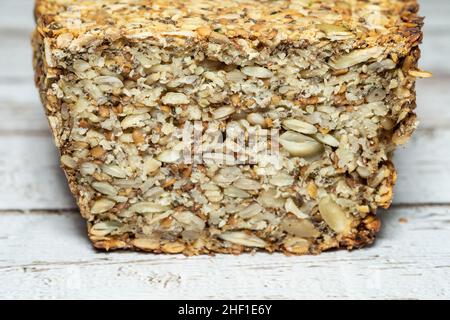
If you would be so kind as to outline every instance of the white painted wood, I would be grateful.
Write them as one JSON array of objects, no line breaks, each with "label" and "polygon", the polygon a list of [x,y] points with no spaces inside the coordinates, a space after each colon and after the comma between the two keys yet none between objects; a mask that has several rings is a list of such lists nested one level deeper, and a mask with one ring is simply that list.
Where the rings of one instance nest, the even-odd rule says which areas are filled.
[{"label": "white painted wood", "polygon": [[38,132],[21,135],[16,134],[12,135],[0,135],[0,209],[11,209],[74,208],[75,206],[71,196],[64,176],[59,168],[58,159],[58,153],[54,145],[48,132],[42,133]]},{"label": "white painted wood", "polygon": [[[446,245],[450,240],[450,207],[439,207],[401,208],[392,210],[385,216],[383,230],[375,246],[351,252],[342,251],[326,253],[319,256],[287,257],[280,254],[264,254],[233,256],[224,255],[195,257],[152,255],[126,252],[122,253],[104,253],[94,251],[86,239],[83,221],[77,214],[70,212],[64,214],[34,213],[30,214],[3,212],[2,227],[0,233],[0,298],[39,298],[168,299],[199,298],[207,299],[228,298],[242,299],[249,298],[261,299],[324,298],[410,299],[427,298],[450,299],[450,247]],[[401,217],[407,217],[408,223],[399,223]]]}]

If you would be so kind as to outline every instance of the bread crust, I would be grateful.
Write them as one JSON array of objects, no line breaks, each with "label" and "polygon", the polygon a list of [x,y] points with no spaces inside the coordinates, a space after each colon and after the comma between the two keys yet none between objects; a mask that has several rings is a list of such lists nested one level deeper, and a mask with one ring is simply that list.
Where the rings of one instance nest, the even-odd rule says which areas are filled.
[{"label": "bread crust", "polygon": [[[35,13],[37,25],[33,38],[35,78],[56,144],[62,156],[62,166],[82,216],[87,220],[89,236],[95,247],[104,250],[129,249],[158,253],[182,253],[189,255],[221,253],[236,254],[263,249],[270,252],[280,251],[289,254],[315,254],[334,248],[356,249],[371,244],[380,228],[380,222],[376,214],[377,207],[387,208],[391,205],[396,177],[396,171],[391,161],[392,152],[396,146],[407,142],[416,127],[414,77],[408,71],[416,70],[420,52],[418,46],[422,39],[423,19],[418,16],[418,3],[410,0],[377,1],[376,17],[373,16],[373,1],[317,1],[311,6],[302,5],[303,1],[224,1],[222,7],[213,1],[155,1],[149,6],[147,1],[131,1],[122,7],[112,0],[86,1],[37,0]],[[71,113],[75,106],[64,96],[68,93],[60,85],[68,82],[73,86],[83,80],[71,64],[74,60],[93,56],[104,58],[103,52],[115,50],[121,69],[121,82],[126,71],[130,82],[135,80],[127,68],[133,69],[137,54],[131,55],[129,49],[157,49],[174,57],[203,56],[212,61],[220,62],[219,68],[255,66],[270,69],[275,55],[285,52],[287,56],[298,49],[314,53],[326,52],[316,60],[327,66],[327,81],[350,73],[361,74],[361,83],[370,78],[369,66],[384,62],[394,64],[389,71],[380,71],[379,78],[386,72],[391,80],[392,91],[383,100],[389,111],[377,118],[376,136],[367,139],[378,153],[364,160],[378,172],[372,172],[366,177],[357,171],[357,165],[343,163],[344,154],[326,145],[325,151],[336,170],[336,183],[332,185],[313,183],[320,196],[302,195],[313,204],[308,213],[321,235],[298,239],[269,225],[263,229],[247,230],[241,226],[236,232],[227,223],[225,229],[210,223],[203,209],[195,205],[188,209],[207,224],[194,240],[185,241],[181,236],[159,236],[156,240],[142,229],[139,215],[123,218],[119,215],[133,204],[122,205],[117,199],[124,192],[108,197],[116,202],[110,211],[94,213],[93,202],[105,193],[91,186],[80,172],[80,148],[86,148],[87,140],[76,141],[74,134],[84,126],[87,131],[96,126],[97,121]],[[335,232],[319,209],[321,199],[331,194],[341,207],[348,203],[340,200],[347,191],[336,191],[344,186],[358,190],[348,196],[350,212],[345,213],[351,221],[350,229],[343,232]],[[330,104],[352,115],[365,103],[356,99],[348,101],[347,84],[328,100],[320,96],[296,97],[292,102],[296,107],[307,110]],[[98,224],[107,220],[121,222],[134,226],[117,234],[98,232]],[[112,151],[89,146],[89,162],[97,167],[103,164]],[[108,105],[108,116],[117,105],[93,101],[95,118],[100,114],[102,105]],[[116,180],[96,171],[95,182],[110,182]],[[268,210],[278,219],[286,219],[287,215],[278,211]],[[171,227],[184,225],[169,216],[167,222]],[[154,107],[162,112],[168,108],[160,99]],[[192,182],[188,188],[201,190],[202,182]],[[310,77],[309,69],[305,69],[304,80],[321,78],[316,75]],[[173,209],[177,215],[188,208],[184,205]],[[308,172],[309,164],[296,169],[301,173]],[[226,95],[225,104],[233,104],[231,95]],[[301,186],[307,191],[311,181]],[[321,127],[323,136],[329,132]],[[132,141],[126,143],[137,144],[134,136]],[[224,233],[232,236],[220,238]],[[243,112],[250,112],[239,105]],[[125,118],[118,112],[117,117]]]}]

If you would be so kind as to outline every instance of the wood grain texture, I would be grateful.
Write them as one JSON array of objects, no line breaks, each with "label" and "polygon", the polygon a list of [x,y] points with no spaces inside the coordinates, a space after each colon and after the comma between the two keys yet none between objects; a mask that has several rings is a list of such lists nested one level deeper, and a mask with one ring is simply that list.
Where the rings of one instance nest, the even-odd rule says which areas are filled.
[{"label": "wood grain texture", "polygon": [[[1,0],[0,6],[0,144],[0,298],[68,298],[145,299],[194,298],[215,299],[276,298],[280,299],[299,298],[395,298],[406,299],[429,298],[446,299],[450,298],[450,208],[450,66],[447,59],[450,55],[450,0],[422,0],[422,15],[427,16],[421,68],[435,73],[435,78],[418,81],[418,112],[421,123],[419,130],[408,145],[398,150],[395,159],[399,174],[394,207],[387,212],[381,212],[384,222],[381,234],[373,248],[351,252],[331,252],[319,256],[295,257],[267,254],[186,258],[182,256],[159,256],[134,253],[106,253],[94,251],[86,238],[84,222],[77,212],[58,162],[58,157],[33,81],[31,62],[30,34],[34,25],[32,15],[33,0]],[[400,217],[406,217],[409,223],[399,223]]]},{"label": "wood grain texture", "polygon": [[[384,228],[375,245],[367,249],[350,252],[330,252],[319,256],[287,257],[280,254],[263,254],[235,256],[193,257],[153,255],[134,253],[106,253],[94,251],[84,236],[85,230],[83,221],[77,214],[38,212],[29,213],[3,212],[2,222],[9,226],[0,237],[0,284],[0,298],[40,298],[167,299],[194,298],[213,299],[224,298],[247,299],[337,298],[400,299],[435,298],[440,299],[450,298],[449,284],[450,274],[450,247],[443,245],[450,241],[450,206],[435,206],[431,207],[393,209],[384,219]],[[401,217],[407,217],[408,223],[399,223]]]}]

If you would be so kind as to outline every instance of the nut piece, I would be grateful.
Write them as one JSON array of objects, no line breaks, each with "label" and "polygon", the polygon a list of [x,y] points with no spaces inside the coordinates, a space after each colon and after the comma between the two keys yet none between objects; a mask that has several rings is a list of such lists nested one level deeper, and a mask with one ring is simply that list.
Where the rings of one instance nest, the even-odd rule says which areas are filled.
[{"label": "nut piece", "polygon": [[280,136],[279,141],[282,146],[288,151],[291,156],[304,157],[309,157],[317,155],[323,152],[324,149],[322,144],[312,138],[296,132],[288,131]]},{"label": "nut piece", "polygon": [[319,205],[319,210],[322,217],[329,227],[338,233],[348,233],[350,230],[352,220],[350,219],[344,211],[330,196],[326,196],[320,200]]},{"label": "nut piece", "polygon": [[226,241],[236,244],[251,247],[263,248],[267,246],[267,243],[263,240],[256,236],[239,231],[235,231],[237,232],[226,232],[222,234],[221,233],[218,237]]}]

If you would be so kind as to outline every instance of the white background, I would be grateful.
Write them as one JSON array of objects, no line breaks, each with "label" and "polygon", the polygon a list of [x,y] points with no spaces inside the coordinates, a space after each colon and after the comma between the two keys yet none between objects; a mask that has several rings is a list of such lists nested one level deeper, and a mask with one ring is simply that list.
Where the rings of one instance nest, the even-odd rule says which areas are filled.
[{"label": "white background", "polygon": [[395,298],[406,299],[427,298],[450,299],[450,35],[450,0],[423,0],[421,14],[427,17],[421,67],[435,75],[432,79],[418,80],[418,109],[421,125],[410,144],[398,151],[395,160],[399,173],[395,204],[390,210],[380,212],[383,222],[382,231],[375,245],[369,248],[352,252],[343,251],[326,253],[319,256],[289,257],[278,254],[264,254],[233,256],[224,255],[195,257],[152,255],[126,252],[106,253],[95,251],[87,240],[84,222],[77,212],[63,175],[59,168],[57,151],[53,145],[47,123],[34,86],[31,59],[30,34],[33,28],[32,0],[0,0],[0,298],[43,298],[164,299],[189,298],[222,299],[270,298],[279,299],[302,298]]}]

